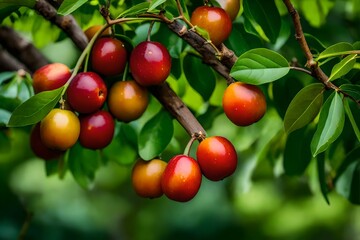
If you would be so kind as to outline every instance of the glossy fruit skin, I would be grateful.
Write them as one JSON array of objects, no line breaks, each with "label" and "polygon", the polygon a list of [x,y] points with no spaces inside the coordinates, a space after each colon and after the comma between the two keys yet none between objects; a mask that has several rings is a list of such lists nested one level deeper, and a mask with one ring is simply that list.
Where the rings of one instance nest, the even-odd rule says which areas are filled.
[{"label": "glossy fruit skin", "polygon": [[[93,38],[96,33],[102,28],[102,25],[94,25],[92,26],[91,26],[84,31],[84,33],[86,36],[89,42],[92,38]],[[107,28],[99,35],[102,36],[107,36],[111,34],[111,28]]]},{"label": "glossy fruit skin", "polygon": [[37,123],[32,129],[30,135],[30,145],[31,149],[36,156],[43,159],[44,160],[53,160],[57,159],[65,153],[62,151],[55,150],[51,149],[44,145],[41,139],[40,132],[40,123]]},{"label": "glossy fruit skin", "polygon": [[200,142],[196,152],[197,160],[199,164],[201,170],[204,176],[210,180],[214,181],[218,181],[223,179],[231,175],[235,172],[237,166],[238,160],[236,151],[233,145],[230,141],[223,137],[219,136],[212,136],[214,137],[209,137]]},{"label": "glossy fruit skin", "polygon": [[228,14],[231,20],[234,21],[236,18],[238,13],[239,13],[241,5],[242,5],[242,0],[217,0],[217,1],[220,5]]},{"label": "glossy fruit skin", "polygon": [[113,76],[118,75],[123,73],[126,65],[127,59],[127,52],[125,47],[123,43],[119,40],[114,38],[108,37],[103,37],[96,40],[91,51],[91,56],[90,58],[92,69],[99,74],[106,76]]},{"label": "glossy fruit skin", "polygon": [[72,109],[80,113],[91,113],[96,111],[101,108],[106,100],[108,91],[105,83],[101,77],[97,74],[93,72],[81,72],[76,75],[72,81],[71,81],[67,90],[67,100]]},{"label": "glossy fruit skin", "polygon": [[208,32],[210,39],[215,46],[219,45],[228,38],[232,30],[232,21],[229,16],[225,11],[225,10],[219,7],[201,6],[195,9],[192,13],[190,21],[195,26],[202,28]]},{"label": "glossy fruit skin", "polygon": [[148,90],[140,85],[136,82],[132,80],[128,81],[122,81],[114,83],[112,87],[110,88],[108,98],[108,106],[110,111],[114,117],[120,121],[129,122],[138,119],[145,111],[149,103]]},{"label": "glossy fruit skin", "polygon": [[48,148],[57,150],[64,151],[72,147],[77,141],[79,137],[80,133],[80,122],[76,114],[72,111],[55,108],[51,110],[45,118],[41,121],[40,126],[40,133],[41,139],[45,146],[49,147]]},{"label": "glossy fruit skin", "polygon": [[139,159],[135,164],[132,170],[132,185],[135,191],[140,197],[149,198],[155,198],[162,197],[163,193],[161,185],[161,179],[164,171],[167,165],[166,162],[159,159],[153,159],[149,161],[144,161],[146,160]]},{"label": "glossy fruit skin", "polygon": [[79,115],[80,125],[80,132],[79,141],[82,146],[86,148],[93,149],[101,149],[105,147],[110,144],[112,140],[114,135],[115,125],[114,119],[110,113],[104,110],[99,110],[97,112],[85,115]]},{"label": "glossy fruit skin", "polygon": [[202,174],[199,166],[196,160],[188,156],[184,155],[177,155],[170,159],[161,179],[161,184],[164,194],[170,199],[180,202],[186,202],[194,198],[199,190],[201,184],[202,178]]},{"label": "glossy fruit skin", "polygon": [[222,102],[224,111],[226,115],[235,125],[242,126],[247,126],[252,124],[260,120],[264,115],[266,111],[266,99],[263,93],[260,88],[254,85],[247,84],[239,82],[236,82],[229,85],[226,89],[224,93]]},{"label": "glossy fruit skin", "polygon": [[52,63],[44,66],[40,68],[35,71],[32,77],[33,79],[33,85],[34,91],[35,93],[39,93],[43,91],[47,91],[56,89],[64,85],[70,77],[71,76],[71,72],[69,68],[65,65],[61,63]]},{"label": "glossy fruit skin", "polygon": [[129,67],[133,77],[137,83],[143,86],[147,86],[158,85],[164,82],[169,75],[171,70],[171,57],[166,47],[158,42],[148,41],[144,41],[137,45],[133,50],[130,57]]}]

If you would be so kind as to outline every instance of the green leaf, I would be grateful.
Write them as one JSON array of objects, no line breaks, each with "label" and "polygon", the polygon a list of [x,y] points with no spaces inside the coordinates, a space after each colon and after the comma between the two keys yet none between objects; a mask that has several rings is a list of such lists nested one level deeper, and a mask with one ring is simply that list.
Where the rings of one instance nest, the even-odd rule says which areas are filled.
[{"label": "green leaf", "polygon": [[76,0],[78,1],[70,0],[64,0],[58,10],[58,14],[61,15],[68,15],[75,11],[76,10],[80,7],[87,2],[89,1],[87,0]]},{"label": "green leaf", "polygon": [[137,134],[133,128],[128,124],[121,124],[119,131],[113,139],[111,143],[105,148],[103,149],[103,153],[107,160],[113,161],[117,163],[126,165],[131,164],[136,160],[137,156],[137,145],[135,145],[137,142]]},{"label": "green leaf", "polygon": [[327,195],[328,194],[328,190],[326,178],[325,167],[325,156],[322,152],[322,154],[318,155],[317,160],[317,167],[318,177],[321,193],[322,193],[324,198],[328,205],[329,204],[330,206],[330,202]]},{"label": "green leaf", "polygon": [[321,52],[325,50],[326,48],[326,46],[316,37],[310,34],[306,33],[304,33],[304,35],[312,52]]},{"label": "green leaf", "polygon": [[359,126],[356,124],[360,124],[359,120],[358,123],[356,121],[349,105],[349,101],[351,101],[350,99],[346,98],[344,101],[344,106],[346,114],[347,115],[354,130],[354,132],[359,142],[360,142],[360,133]]},{"label": "green leaf", "polygon": [[301,11],[304,16],[309,23],[314,27],[318,27],[317,28],[326,23],[327,16],[330,11],[334,6],[335,5],[333,0],[300,0],[300,5]]},{"label": "green leaf", "polygon": [[323,84],[319,83],[315,83],[307,86],[298,92],[291,102],[285,114],[284,121],[284,126],[285,130],[289,135],[293,131],[303,127],[312,121],[318,114],[321,108],[323,101],[323,92],[324,88]]},{"label": "green leaf", "polygon": [[149,160],[159,155],[166,147],[170,142],[173,135],[174,128],[173,126],[173,122],[171,117],[167,111],[160,111],[144,125],[140,132],[138,144],[140,157],[145,160]]},{"label": "green leaf", "polygon": [[150,6],[148,10],[150,12],[157,8],[158,6],[166,2],[166,0],[153,0],[150,2]]},{"label": "green leaf", "polygon": [[[281,18],[278,10],[274,1],[249,0],[244,0],[243,4],[244,8],[244,14],[251,22],[255,21],[259,25],[266,36],[274,44],[280,32],[281,24]],[[254,24],[252,23],[255,28]]]},{"label": "green leaf", "polygon": [[321,60],[322,59],[338,56],[349,54],[354,50],[353,46],[349,43],[343,42],[339,42],[341,43],[337,43],[327,48],[322,52],[319,55],[316,60],[317,61]]},{"label": "green leaf", "polygon": [[343,104],[342,99],[339,93],[335,92],[326,100],[320,114],[318,126],[311,143],[311,149],[313,156],[315,156],[324,151],[336,140],[341,133],[343,129],[345,120],[345,113]]},{"label": "green leaf", "polygon": [[331,74],[329,78],[329,81],[331,81],[339,78],[345,75],[353,68],[356,61],[357,54],[350,54],[335,65],[334,66],[331,72]]},{"label": "green leaf", "polygon": [[117,18],[125,17],[136,16],[136,15],[144,13],[148,11],[150,4],[149,2],[143,2],[133,6],[119,14]]},{"label": "green leaf", "polygon": [[16,75],[16,72],[1,72],[0,75],[0,85],[7,80],[11,79],[12,78]]},{"label": "green leaf", "polygon": [[287,60],[281,55],[271,50],[263,48],[258,48],[246,52],[240,56],[234,65],[231,70],[230,75],[237,80],[251,84],[257,85],[266,83],[274,81],[279,79],[284,76],[289,72],[290,68]]},{"label": "green leaf", "polygon": [[210,67],[204,64],[200,58],[192,56],[188,54],[185,57],[183,61],[183,67],[186,78],[192,88],[200,94],[205,101],[209,100],[215,88],[216,80],[215,76],[213,72]]},{"label": "green leaf", "polygon": [[360,100],[360,85],[350,84],[344,84],[340,86],[340,89],[346,93],[347,94],[354,98],[357,102],[358,101]]},{"label": "green leaf", "polygon": [[360,147],[357,147],[350,152],[346,157],[342,163],[337,171],[337,175],[334,181],[336,190],[338,193],[346,198],[354,204],[360,204],[360,151]]},{"label": "green leaf", "polygon": [[[287,175],[302,175],[306,169],[310,162],[312,158],[312,153],[311,155],[310,147],[311,139],[313,135],[313,131],[307,127],[303,129],[299,129],[295,131],[288,135],[284,151],[283,160],[283,164],[284,170]],[[301,139],[301,141],[298,140]]]},{"label": "green leaf", "polygon": [[74,178],[81,187],[88,189],[93,180],[95,176],[95,173],[99,166],[100,160],[99,153],[96,151],[84,148],[78,143],[69,150],[68,159],[68,167]]},{"label": "green leaf", "polygon": [[48,114],[51,109],[53,109],[60,99],[62,91],[63,91],[63,87],[50,91],[45,91],[35,95],[17,107],[12,114],[8,123],[8,127],[20,127],[34,124],[40,121]]}]

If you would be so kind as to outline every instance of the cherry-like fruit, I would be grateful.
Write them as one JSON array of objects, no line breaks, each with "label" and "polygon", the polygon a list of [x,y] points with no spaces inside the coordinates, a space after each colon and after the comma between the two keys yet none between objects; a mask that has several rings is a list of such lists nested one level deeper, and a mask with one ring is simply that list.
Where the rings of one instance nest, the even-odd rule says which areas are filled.
[{"label": "cherry-like fruit", "polygon": [[104,110],[99,110],[97,112],[85,115],[79,115],[80,125],[80,132],[79,141],[82,146],[86,148],[93,149],[101,149],[105,147],[110,144],[113,138],[115,127],[114,119],[110,113]]},{"label": "cherry-like fruit", "polygon": [[137,45],[133,50],[131,54],[130,59],[129,65],[131,73],[133,77],[140,85],[145,86],[159,85],[165,81],[169,75],[171,70],[171,58],[169,53],[166,47],[159,42],[149,41],[144,41]]},{"label": "cherry-like fruit", "polygon": [[233,145],[230,141],[223,137],[219,136],[212,136],[214,137],[209,137],[200,142],[197,149],[196,156],[202,172],[204,176],[210,180],[214,181],[218,181],[223,179],[231,175],[235,172],[237,165],[238,160],[236,151]]},{"label": "cherry-like fruit", "polygon": [[30,147],[33,153],[38,157],[45,160],[52,160],[57,159],[64,154],[64,152],[48,148],[43,142],[40,135],[40,123],[37,123],[32,129],[30,135]]},{"label": "cherry-like fruit", "polygon": [[232,30],[232,21],[226,11],[220,7],[200,6],[195,9],[192,13],[190,21],[195,26],[197,26],[207,31],[209,35],[210,39],[215,46],[219,45],[228,38]]},{"label": "cherry-like fruit", "polygon": [[91,113],[96,111],[101,108],[106,100],[107,96],[107,88],[105,83],[101,77],[97,74],[93,72],[81,72],[76,75],[72,81],[71,81],[67,90],[67,100],[71,108],[80,113]]},{"label": "cherry-like fruit", "polygon": [[265,96],[259,87],[254,85],[247,84],[239,82],[236,82],[229,85],[226,89],[224,93],[222,102],[224,111],[226,115],[235,125],[242,126],[247,126],[252,124],[260,120],[264,115],[266,111],[266,100]]},{"label": "cherry-like fruit", "polygon": [[162,189],[165,195],[170,199],[176,201],[182,202],[186,202],[194,198],[198,192],[201,184],[202,178],[202,174],[199,165],[196,160],[186,155],[177,155],[171,158],[166,167],[162,177],[161,182]]},{"label": "cherry-like fruit", "polygon": [[112,85],[109,91],[108,100],[108,106],[110,111],[116,119],[120,121],[129,122],[138,119],[145,111],[147,107],[149,102],[148,93],[147,89],[139,85],[136,81],[131,80],[129,81],[119,81]]},{"label": "cherry-like fruit", "polygon": [[77,141],[79,137],[80,133],[80,122],[76,114],[70,110],[66,110],[55,108],[50,111],[45,118],[41,121],[40,126],[40,133],[41,139],[44,145],[49,148],[57,150],[64,151],[72,147]]},{"label": "cherry-like fruit", "polygon": [[123,43],[119,40],[115,38],[107,37],[103,37],[96,40],[91,51],[91,65],[93,70],[98,73],[105,76],[113,76],[118,75],[123,73],[126,65],[127,59],[127,51]]},{"label": "cherry-like fruit", "polygon": [[68,80],[71,76],[71,72],[69,68],[65,65],[61,63],[52,63],[44,66],[40,68],[35,71],[32,77],[33,79],[33,85],[34,91],[35,93],[39,93],[43,91],[48,91],[56,89],[63,86]]},{"label": "cherry-like fruit", "polygon": [[234,21],[236,18],[239,12],[242,5],[242,0],[217,0],[217,1],[220,5],[228,14],[231,20]]},{"label": "cherry-like fruit", "polygon": [[132,170],[132,185],[136,193],[140,196],[146,198],[155,198],[162,197],[163,193],[161,185],[161,179],[164,171],[168,163],[159,159],[154,159],[147,161],[140,159],[136,161],[136,162]]}]

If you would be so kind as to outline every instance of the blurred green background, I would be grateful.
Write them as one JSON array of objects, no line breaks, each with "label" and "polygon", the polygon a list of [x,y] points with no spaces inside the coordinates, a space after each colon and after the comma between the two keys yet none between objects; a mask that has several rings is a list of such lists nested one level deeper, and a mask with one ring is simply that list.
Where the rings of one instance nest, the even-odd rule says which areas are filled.
[{"label": "blurred green background", "polygon": [[[225,180],[218,182],[211,182],[204,178],[199,192],[194,199],[186,203],[179,203],[168,200],[165,196],[158,199],[143,199],[137,196],[131,186],[130,177],[133,159],[123,164],[111,161],[99,168],[90,189],[86,190],[80,187],[68,170],[62,180],[56,175],[46,176],[45,162],[34,157],[29,147],[29,128],[1,128],[0,136],[0,240],[17,239],[20,233],[25,233],[25,239],[43,240],[84,239],[164,240],[169,239],[213,239],[340,240],[360,240],[360,208],[334,192],[329,193],[330,205],[326,203],[320,191],[315,161],[311,162],[303,176],[284,176],[282,169],[281,154],[277,152],[281,138],[276,136],[282,127],[281,110],[275,111],[274,102],[269,102],[269,110],[261,121],[247,128],[235,128],[221,112],[201,116],[204,105],[221,106],[221,95],[226,83],[217,79],[217,86],[209,102],[204,102],[199,94],[187,85],[181,96],[185,103],[200,116],[201,123],[205,125],[208,135],[221,135],[233,142],[239,153],[239,165],[236,173]],[[68,38],[58,29],[32,11],[23,11],[21,16],[14,16],[4,21],[31,40],[46,56],[50,61],[63,62],[73,68],[80,53]],[[312,12],[308,10],[304,27],[308,33],[312,33],[328,45],[341,41],[354,42],[360,38],[359,19],[359,3],[351,5],[355,8],[349,10],[349,4],[360,0],[337,1],[334,8],[333,1],[320,1],[326,6],[330,4],[333,10],[327,18],[327,13],[319,19],[311,17]],[[244,52],[246,40],[249,48],[267,45],[249,34],[242,45],[238,44],[238,37],[245,33],[243,24],[240,20],[234,23],[237,29],[227,43],[237,53]],[[168,161],[173,154],[182,152],[189,138],[183,129],[174,121],[175,129],[173,140],[161,156]],[[83,30],[94,24],[104,23],[98,12],[97,1],[90,1],[95,2],[92,8],[82,8],[75,16]],[[290,35],[290,26],[283,42],[271,47],[280,51],[289,59],[295,56],[302,58],[297,42],[293,39],[286,42]],[[149,109],[142,118],[131,125],[137,132],[160,108],[159,103],[152,99]],[[149,26],[136,28],[132,41],[136,43],[145,37]],[[169,82],[176,91],[184,87],[184,78],[176,81],[170,77]],[[298,84],[299,73],[288,75],[285,81]],[[292,96],[277,101],[286,105],[298,89],[294,86]],[[124,159],[125,153],[116,150],[114,158]],[[338,156],[342,157],[346,154],[340,146]],[[271,91],[267,89],[267,94],[271,95]],[[305,2],[301,7],[306,8]],[[307,78],[301,75],[302,80]]]}]

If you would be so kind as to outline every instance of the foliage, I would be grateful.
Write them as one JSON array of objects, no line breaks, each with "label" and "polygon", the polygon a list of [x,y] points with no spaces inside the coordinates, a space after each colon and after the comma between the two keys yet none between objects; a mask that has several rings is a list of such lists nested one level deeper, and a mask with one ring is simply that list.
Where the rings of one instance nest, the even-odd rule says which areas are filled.
[{"label": "foliage", "polygon": [[[243,9],[233,24],[233,32],[224,44],[239,57],[229,72],[235,80],[257,85],[266,93],[268,104],[267,115],[259,122],[249,127],[239,127],[223,122],[224,115],[221,105],[222,94],[225,80],[208,65],[204,64],[199,53],[186,42],[170,31],[166,22],[155,23],[150,38],[159,40],[168,48],[173,60],[172,72],[168,80],[170,85],[203,125],[208,133],[225,136],[235,143],[241,163],[240,168],[251,162],[253,166],[239,171],[248,177],[241,176],[240,172],[228,181],[236,183],[243,181],[248,183],[234,185],[239,189],[231,189],[232,193],[241,191],[242,186],[249,184],[266,160],[272,167],[276,177],[283,175],[313,177],[311,165],[315,166],[318,185],[327,202],[331,202],[328,193],[334,190],[354,204],[360,204],[360,153],[359,149],[360,135],[360,115],[359,58],[360,50],[358,25],[360,9],[356,7],[356,1],[293,1],[303,18],[302,22],[306,39],[316,62],[327,75],[329,81],[337,88],[330,88],[306,68],[308,63],[303,51],[294,38],[292,21],[281,1],[243,0]],[[129,168],[138,157],[148,160],[158,156],[168,161],[171,155],[181,153],[190,138],[153,96],[146,113],[139,119],[131,123],[118,123],[113,143],[102,151],[94,152],[83,148],[79,145],[74,146],[63,158],[61,168],[57,164],[50,173],[64,174],[68,170],[83,188],[91,187],[97,171],[113,162]],[[35,95],[23,89],[32,87],[28,75],[24,76],[14,72],[1,72],[0,77],[0,124],[8,126],[0,132],[34,124],[42,119],[58,102],[63,88]],[[111,17],[120,19],[137,18],[113,26],[117,37],[125,41],[129,49],[146,38],[150,15],[165,11],[166,18],[173,19],[178,15],[176,1],[153,0],[149,2],[135,1],[112,1],[109,9]],[[83,29],[95,24],[106,24],[97,11],[102,1],[66,1],[59,7],[59,14],[73,14]],[[24,16],[33,14],[31,7],[21,8],[16,12],[4,11],[23,1],[0,1],[0,7],[8,16],[2,23],[14,27],[25,25]],[[185,18],[197,6],[201,5],[203,1],[189,1],[181,0]],[[349,26],[348,31],[327,17],[332,12],[341,19],[340,25],[347,21]],[[78,72],[73,59],[63,59],[64,52],[57,52],[59,58]],[[36,35],[45,35],[46,31],[34,31],[26,33],[34,40]],[[61,33],[55,43],[64,42],[68,37]],[[51,52],[56,47],[50,39],[46,50]],[[0,146],[6,145],[9,139],[0,136]],[[284,125],[278,128],[275,123],[279,120]],[[47,170],[54,164],[47,162]],[[88,53],[84,50],[82,58]],[[266,125],[272,130],[267,132]],[[140,15],[147,13],[146,18]]]}]

